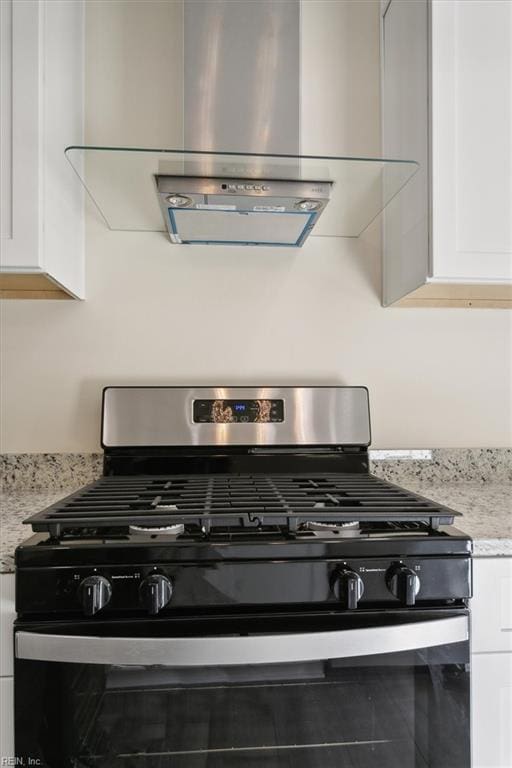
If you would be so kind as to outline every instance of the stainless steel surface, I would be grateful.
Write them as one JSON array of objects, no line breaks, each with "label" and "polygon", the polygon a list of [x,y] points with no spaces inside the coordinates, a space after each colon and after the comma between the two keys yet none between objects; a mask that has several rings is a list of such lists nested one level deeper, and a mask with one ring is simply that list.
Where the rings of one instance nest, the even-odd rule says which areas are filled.
[{"label": "stainless steel surface", "polygon": [[[237,3],[219,0],[184,0],[184,149],[191,150],[288,155],[300,155],[300,145],[301,5],[300,0],[247,0]],[[311,184],[298,184],[300,192],[285,190],[279,193],[265,189],[272,183],[264,181],[265,168],[262,163],[260,180],[228,179],[224,192],[216,182],[211,157],[197,156],[183,164],[183,172],[195,177],[195,184],[204,187],[196,192],[190,180],[180,187],[180,180],[170,181],[162,186],[158,176],[159,202],[171,242],[179,244],[226,244],[300,247],[306,240],[328,200],[328,195],[310,194]],[[319,201],[317,215],[308,215],[294,207],[299,201],[295,196]],[[167,197],[177,193],[191,198],[193,204],[183,207],[169,207]]]},{"label": "stainless steel surface", "polygon": [[[362,387],[111,387],[104,390],[102,432],[102,444],[105,448],[148,446],[233,446],[370,445],[370,428],[368,390]],[[284,399],[284,421],[280,423],[193,423],[193,402],[198,399]]]},{"label": "stainless steel surface", "polygon": [[287,200],[292,208],[296,201],[301,201],[306,198],[325,200],[329,197],[331,183],[320,180],[315,181],[260,179],[217,177],[199,177],[167,175],[163,174],[157,176],[157,188],[164,195],[177,194],[189,196],[196,202],[203,202],[206,194],[212,202],[235,204],[241,198],[247,198],[247,205],[254,205],[258,199],[270,200],[274,198]]},{"label": "stainless steel surface", "polygon": [[[281,180],[185,177],[159,174],[156,178],[160,206],[172,243],[223,243],[300,246],[318,220],[329,200],[331,182]],[[301,204],[313,206],[311,210],[300,209]],[[171,204],[173,200],[189,201],[182,204]]]},{"label": "stainless steel surface", "polygon": [[[300,154],[300,0],[245,0],[241,2],[228,2],[224,0],[184,0],[184,149],[191,149],[280,154]],[[209,160],[194,161],[198,171],[210,176],[208,169]]]},{"label": "stainless steel surface", "polygon": [[302,662],[400,652],[466,641],[468,637],[468,616],[459,616],[422,622],[339,631],[283,635],[167,638],[157,637],[145,638],[77,636],[56,635],[19,631],[15,635],[15,658],[34,660],[86,664],[105,664],[134,666],[161,665],[176,667],[230,666],[234,665]]}]

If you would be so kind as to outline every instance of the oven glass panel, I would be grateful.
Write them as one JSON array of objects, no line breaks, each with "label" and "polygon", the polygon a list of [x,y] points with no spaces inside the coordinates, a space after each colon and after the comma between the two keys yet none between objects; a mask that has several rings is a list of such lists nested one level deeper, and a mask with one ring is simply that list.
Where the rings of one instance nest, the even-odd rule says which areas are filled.
[{"label": "oven glass panel", "polygon": [[466,768],[469,764],[469,669],[468,642],[419,650],[346,659],[236,667],[131,667],[16,660],[16,737],[18,759],[53,768],[68,766],[143,768],[356,768]]},{"label": "oven glass panel", "polygon": [[243,399],[232,400],[222,399],[210,400],[203,399],[193,401],[193,419],[195,423],[279,423],[284,421],[284,401],[280,399]]}]

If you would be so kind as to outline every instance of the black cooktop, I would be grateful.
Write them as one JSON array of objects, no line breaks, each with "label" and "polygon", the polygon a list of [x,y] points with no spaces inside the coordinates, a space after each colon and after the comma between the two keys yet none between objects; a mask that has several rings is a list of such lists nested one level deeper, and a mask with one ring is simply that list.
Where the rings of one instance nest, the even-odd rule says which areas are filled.
[{"label": "black cooktop", "polygon": [[[450,525],[459,513],[369,474],[337,473],[302,473],[208,474],[128,476],[103,477],[25,521],[37,532],[48,531],[52,537],[90,535],[92,530],[108,529],[110,535],[127,532],[131,526],[141,526],[149,529],[180,525],[190,534],[212,535],[216,532],[230,533],[261,534],[277,527],[293,532],[307,529],[328,532],[330,526],[341,531],[354,521],[366,524],[368,532],[371,522],[381,527],[399,524],[401,533],[406,531],[404,524],[408,522],[436,530],[440,524]],[[413,525],[411,532],[419,529]]]}]

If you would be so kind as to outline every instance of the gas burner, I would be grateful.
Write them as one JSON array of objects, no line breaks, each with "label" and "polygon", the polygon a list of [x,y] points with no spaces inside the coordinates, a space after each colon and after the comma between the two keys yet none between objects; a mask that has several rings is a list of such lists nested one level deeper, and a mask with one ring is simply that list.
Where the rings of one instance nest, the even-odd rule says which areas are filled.
[{"label": "gas burner", "polygon": [[354,521],[325,523],[312,521],[308,521],[304,523],[304,527],[310,530],[341,530],[339,529],[350,530],[359,529],[359,521]]},{"label": "gas burner", "polygon": [[183,534],[185,530],[185,526],[182,524],[178,524],[167,526],[151,526],[133,525],[133,524],[129,526],[129,532],[136,534],[145,534],[161,536],[162,535],[175,536]]},{"label": "gas burner", "polygon": [[359,521],[333,522],[326,522],[308,521],[299,527],[302,530],[307,530],[320,533],[325,532],[334,533],[339,535],[348,537],[353,536],[358,536],[361,532]]}]

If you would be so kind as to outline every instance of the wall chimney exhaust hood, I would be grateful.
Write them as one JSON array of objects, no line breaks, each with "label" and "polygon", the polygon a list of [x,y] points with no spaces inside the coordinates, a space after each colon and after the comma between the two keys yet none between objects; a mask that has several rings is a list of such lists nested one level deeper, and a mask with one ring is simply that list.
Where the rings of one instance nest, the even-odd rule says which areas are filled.
[{"label": "wall chimney exhaust hood", "polygon": [[246,0],[242,3],[220,0],[183,0],[183,59],[179,64],[184,87],[183,134],[180,149],[152,148],[70,146],[64,152],[111,230],[166,231],[174,244],[223,244],[300,247],[309,236],[357,237],[419,169],[415,161],[348,157],[313,156],[300,153],[301,0]]}]

